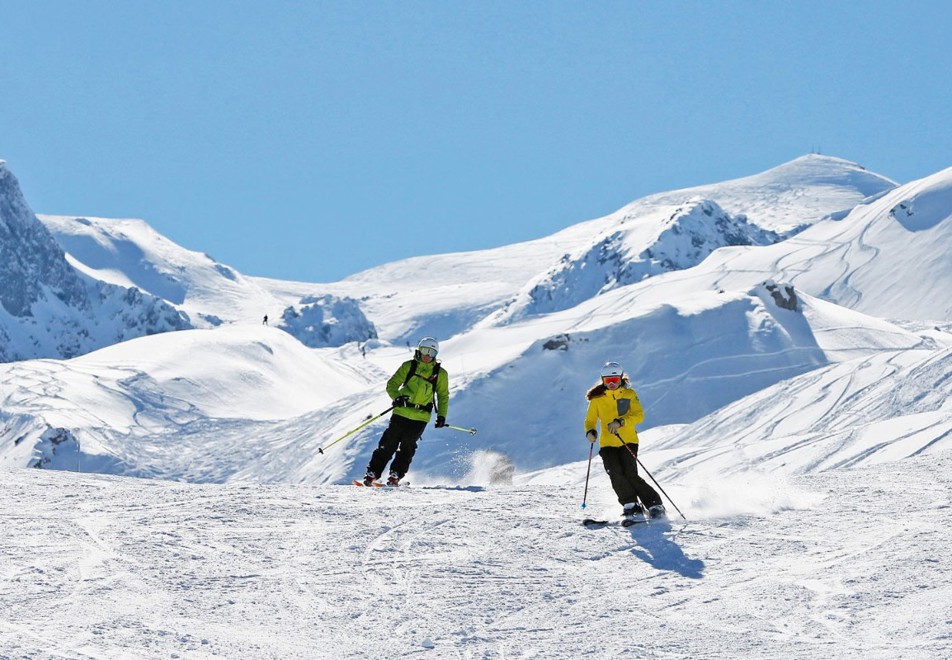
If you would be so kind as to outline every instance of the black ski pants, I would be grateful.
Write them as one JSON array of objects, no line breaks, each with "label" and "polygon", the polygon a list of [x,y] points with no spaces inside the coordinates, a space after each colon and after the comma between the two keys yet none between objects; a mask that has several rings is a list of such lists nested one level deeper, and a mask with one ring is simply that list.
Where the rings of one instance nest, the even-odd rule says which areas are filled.
[{"label": "black ski pants", "polygon": [[427,422],[418,420],[412,420],[402,416],[393,414],[388,427],[384,432],[376,449],[372,454],[368,467],[368,471],[374,473],[379,479],[388,462],[393,458],[393,462],[390,466],[390,472],[396,472],[401,479],[408,470]]},{"label": "black ski pants", "polygon": [[600,448],[599,453],[602,459],[604,467],[610,478],[613,489],[622,505],[640,500],[646,508],[662,503],[660,496],[638,473],[636,457],[638,449],[638,444],[627,444],[626,447],[619,447],[605,446]]}]

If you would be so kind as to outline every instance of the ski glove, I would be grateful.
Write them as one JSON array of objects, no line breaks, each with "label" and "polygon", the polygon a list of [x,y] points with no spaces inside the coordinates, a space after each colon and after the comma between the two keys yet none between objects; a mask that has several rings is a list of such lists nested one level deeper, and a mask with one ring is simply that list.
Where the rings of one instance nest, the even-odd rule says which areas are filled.
[{"label": "ski glove", "polygon": [[617,434],[618,430],[624,425],[624,420],[617,418],[607,424],[607,428],[609,432],[613,434]]},{"label": "ski glove", "polygon": [[590,443],[595,443],[597,439],[597,433],[593,430],[591,430],[586,433],[586,437]]},{"label": "ski glove", "polygon": [[441,428],[446,426],[446,421],[444,416],[440,415],[438,415],[435,422],[434,426],[437,428]]},{"label": "ski glove", "polygon": [[409,396],[405,395],[397,396],[393,401],[393,405],[396,409],[396,407],[402,407],[406,406],[409,402]]}]

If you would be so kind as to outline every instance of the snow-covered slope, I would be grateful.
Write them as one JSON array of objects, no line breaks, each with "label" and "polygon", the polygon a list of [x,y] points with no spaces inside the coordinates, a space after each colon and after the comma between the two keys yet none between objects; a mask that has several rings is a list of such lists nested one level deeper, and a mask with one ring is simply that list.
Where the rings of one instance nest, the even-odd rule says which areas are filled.
[{"label": "snow-covered slope", "polygon": [[[573,485],[543,487],[358,489],[348,486],[199,485],[31,470],[1,471],[0,536],[0,656],[40,658],[299,658],[308,660],[359,657],[508,658],[828,658],[938,660],[952,656],[952,577],[947,562],[952,536],[952,452],[943,452],[893,463],[785,479],[755,480],[739,474],[717,481],[660,479],[690,519],[664,527],[588,530],[580,527],[582,488]],[[593,472],[588,504],[597,512],[608,495],[607,477]]]},{"label": "snow-covered slope", "polygon": [[514,302],[498,313],[498,319],[507,322],[533,314],[547,313],[571,308],[602,292],[637,282],[667,272],[689,268],[700,263],[715,250],[730,245],[765,245],[781,240],[778,235],[749,224],[744,216],[731,217],[714,201],[697,199],[682,206],[660,208],[635,218],[623,218],[619,223],[606,227],[603,234],[593,236],[594,243],[573,254],[565,254],[557,264],[527,284]]},{"label": "snow-covered slope", "polygon": [[[229,354],[217,360],[190,360],[172,344],[144,340],[130,344],[127,365],[136,378],[123,380],[114,370],[115,356],[95,357],[86,381],[46,363],[20,363],[7,382],[49,382],[63,401],[84,400],[86,410],[113,410],[115,403],[90,383],[102,381],[131,401],[134,412],[106,422],[91,414],[59,421],[56,404],[33,405],[30,388],[16,388],[4,403],[16,461],[70,463],[67,447],[75,445],[86,462],[120,456],[107,470],[200,481],[337,482],[361,473],[382,425],[372,424],[325,455],[316,450],[390,405],[382,383],[409,354],[399,340],[408,332],[434,334],[444,340],[442,356],[453,386],[450,421],[481,429],[474,439],[447,431],[428,431],[414,465],[421,474],[463,475],[466,455],[476,449],[506,453],[520,470],[535,470],[576,460],[577,434],[585,403],[582,397],[604,360],[623,361],[647,407],[646,428],[691,422],[758,390],[829,364],[903,350],[943,350],[949,341],[945,332],[909,329],[833,305],[800,291],[792,310],[780,305],[787,287],[763,284],[777,271],[786,272],[783,247],[807,235],[854,222],[858,211],[843,220],[813,218],[821,207],[835,218],[842,202],[879,194],[869,209],[898,194],[889,182],[844,161],[813,155],[748,179],[645,198],[609,216],[581,224],[547,238],[489,251],[424,257],[389,264],[322,288],[355,301],[379,329],[385,341],[320,350],[297,362],[318,380],[326,369],[346,365],[347,378],[302,386],[292,393],[265,383],[311,383],[306,374],[270,362],[249,368],[243,361],[272,340],[257,322],[248,323]],[[75,251],[90,258],[100,250],[114,256],[99,263],[127,269],[141,251],[139,282],[178,271],[187,303],[193,289],[206,301],[223,278],[237,286],[230,295],[236,303],[251,284],[285,302],[303,294],[299,284],[225,277],[214,262],[162,240],[143,223],[81,222]],[[551,307],[515,315],[519,292],[532,291],[558,254],[587,255],[609,235],[619,235],[618,273],[645,264],[650,278],[620,278],[580,296],[573,286],[552,289]],[[769,242],[777,238],[755,227],[740,205],[746,200],[754,210],[767,199],[799,226],[814,224],[796,237],[770,246],[716,247],[741,242]],[[289,404],[313,387],[328,394],[309,408]],[[837,277],[843,266],[831,258],[810,275]],[[943,208],[940,194],[916,206],[920,214]],[[228,393],[211,406],[203,394],[224,388]],[[598,263],[581,260],[575,271],[582,277]],[[745,258],[744,267],[726,270],[723,264]],[[152,359],[168,366],[157,376]],[[777,216],[760,222],[782,228]],[[213,344],[229,335],[205,334]],[[317,327],[298,311],[304,327]],[[65,221],[61,236],[78,223]],[[173,365],[190,363],[180,374]]]},{"label": "snow-covered slope", "polygon": [[138,288],[163,298],[187,312],[202,327],[214,326],[223,321],[260,321],[266,312],[276,317],[283,306],[249,278],[204,254],[185,249],[159,234],[143,220],[53,216],[40,214],[39,218],[70,257],[72,263],[89,275],[113,284]]},{"label": "snow-covered slope", "polygon": [[246,276],[204,254],[185,249],[158,233],[142,220],[126,219],[80,218],[44,215],[39,217],[66,252],[71,264],[91,277],[113,284],[138,288],[166,300],[189,315],[198,327],[214,327],[224,324],[256,322],[269,317],[272,324],[281,327],[311,347],[337,346],[349,342],[376,338],[376,331],[355,300],[329,295],[316,296],[319,286],[286,282],[284,289],[277,291],[263,285],[264,280]]},{"label": "snow-covered slope", "polygon": [[[420,257],[382,266],[335,284],[313,285],[248,278],[168,242],[141,222],[46,218],[76,266],[92,278],[162,291],[214,328],[142,337],[70,360],[30,360],[0,365],[0,522],[6,531],[0,544],[0,657],[361,657],[373,654],[450,657],[769,657],[944,658],[952,654],[952,580],[946,560],[950,523],[952,316],[948,305],[949,171],[899,188],[849,162],[812,155],[748,179],[653,196],[544,239],[487,251]],[[581,425],[586,391],[608,359],[622,360],[647,410],[639,457],[690,521],[664,526],[586,530],[577,524],[584,494],[587,514],[613,518],[619,508],[597,457],[589,474]],[[403,342],[422,333],[439,335],[452,389],[449,422],[479,428],[477,435],[427,428],[405,489],[358,489],[340,484],[361,473],[386,421],[383,382],[409,354]],[[337,347],[308,348],[287,333],[259,324],[262,313],[277,319],[287,311],[301,332]],[[383,340],[358,343],[332,336],[340,319],[365,340],[373,327]],[[491,484],[488,475],[512,464],[511,485]],[[90,471],[147,477],[151,480],[77,474]],[[772,246],[773,235],[810,227]],[[8,469],[28,465],[61,471]]]},{"label": "snow-covered slope", "polygon": [[718,251],[704,265],[704,270],[717,274],[713,281],[717,286],[733,288],[757,278],[772,277],[793,283],[797,288],[841,305],[875,316],[894,319],[947,320],[952,318],[952,260],[948,256],[952,238],[952,167],[925,178],[902,186],[867,204],[859,205],[844,219],[824,221],[779,244],[767,247]]},{"label": "snow-covered slope", "polygon": [[[841,216],[867,198],[874,198],[896,187],[897,183],[881,175],[869,171],[857,163],[834,157],[816,154],[810,154],[755,175],[729,181],[655,195],[644,199],[656,204],[684,203],[685,195],[716,200],[720,206],[732,215],[744,215],[755,225],[781,233],[787,233],[805,225],[813,224],[829,216]],[[639,200],[628,207],[634,209],[644,202]]]},{"label": "snow-covered slope", "polygon": [[[579,301],[576,288],[592,294],[621,277],[620,284],[636,280],[636,276],[695,264],[717,245],[735,242],[770,242],[770,238],[760,230],[788,232],[846,212],[865,199],[889,191],[897,184],[846,160],[811,154],[751,177],[644,197],[605,217],[580,223],[543,239],[483,251],[423,257],[396,262],[363,272],[328,287],[330,292],[358,299],[384,339],[401,343],[422,333],[446,337],[462,332],[483,317],[501,310],[502,318],[508,318],[507,307],[515,302],[517,309],[533,289],[546,301],[546,309],[564,309]],[[657,257],[645,253],[642,264],[628,272],[622,263],[616,271],[600,263],[597,274],[581,273],[588,260],[597,263],[606,243],[609,250],[605,262],[612,266],[616,259],[634,258],[653,247]],[[681,247],[677,236],[663,236],[664,231],[684,226],[681,238],[689,238],[689,244]],[[719,223],[736,239],[711,238],[713,228]],[[545,293],[560,292],[570,299],[564,303]]]},{"label": "snow-covered slope", "polygon": [[952,449],[952,402],[948,395],[952,388],[952,348],[939,351],[905,351],[885,353],[817,370],[762,390],[735,402],[664,440],[657,448],[679,453],[689,449],[690,456],[680,456],[668,470],[669,474],[690,473],[696,477],[694,466],[703,464],[704,472],[726,474],[753,467],[768,471],[808,473],[859,464],[881,463]]},{"label": "snow-covered slope", "polygon": [[[643,428],[694,421],[748,394],[827,364],[916,348],[937,349],[952,343],[952,336],[941,334],[939,341],[807,296],[800,297],[797,311],[779,307],[766,286],[758,286],[748,292],[686,291],[662,277],[644,285],[628,287],[598,297],[570,311],[527,322],[462,336],[449,343],[452,351],[472,363],[478,353],[510,348],[508,359],[479,374],[453,400],[452,415],[482,428],[475,445],[512,455],[521,470],[568,462],[577,454],[585,408],[584,392],[598,380],[598,366],[608,360],[622,361],[647,411]],[[451,458],[454,447],[434,448],[418,463],[434,469]]]},{"label": "snow-covered slope", "polygon": [[[248,479],[269,482],[333,482],[361,475],[381,430],[373,424],[324,455],[316,451],[389,405],[382,383],[408,355],[399,349],[377,350],[364,357],[355,346],[310,352],[284,333],[257,324],[142,338],[66,362],[42,361],[0,365],[7,443],[6,465],[40,464],[67,469],[82,461],[89,468],[105,460],[103,471],[201,481]],[[585,392],[597,376],[597,366],[610,356],[622,356],[649,413],[645,428],[666,424],[692,422],[722,406],[779,381],[833,362],[901,349],[938,347],[935,339],[807,297],[796,311],[779,307],[765,286],[746,292],[708,292],[677,297],[656,286],[650,289],[655,298],[639,303],[634,286],[614,291],[574,310],[505,326],[474,331],[444,344],[445,362],[453,386],[450,421],[480,429],[475,438],[447,430],[427,430],[413,469],[458,478],[468,469],[463,459],[474,450],[493,450],[508,455],[519,470],[532,470],[576,460]],[[49,433],[65,428],[72,436],[55,443]]]},{"label": "snow-covered slope", "polygon": [[[372,366],[311,351],[283,331],[258,325],[249,325],[157,335],[119,344],[69,361],[39,360],[0,365],[2,384],[5,451],[0,453],[0,465],[33,465],[71,470],[85,463],[85,469],[139,475],[160,475],[170,478],[214,479],[223,472],[230,476],[248,466],[249,456],[280,450],[292,437],[265,444],[259,434],[260,428],[319,409],[376,384],[385,374]],[[238,431],[226,437],[219,427]]]},{"label": "snow-covered slope", "polygon": [[[642,457],[665,478],[686,483],[707,484],[742,475],[762,474],[765,479],[895,462],[918,456],[932,456],[952,450],[952,407],[948,395],[952,373],[952,347],[939,350],[888,351],[818,369],[778,383],[736,401],[689,425],[675,425],[648,430],[642,437]],[[536,484],[581,482],[579,462],[521,476],[518,482]]]}]

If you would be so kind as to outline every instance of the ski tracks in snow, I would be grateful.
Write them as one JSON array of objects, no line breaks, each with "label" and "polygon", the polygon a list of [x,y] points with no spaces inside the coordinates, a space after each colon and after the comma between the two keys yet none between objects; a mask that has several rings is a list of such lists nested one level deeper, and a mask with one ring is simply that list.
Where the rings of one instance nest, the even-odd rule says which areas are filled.
[{"label": "ski tracks in snow", "polygon": [[832,471],[799,479],[798,488],[828,497],[817,508],[646,526],[584,529],[575,488],[553,487],[359,489],[349,486],[196,485],[29,470],[5,471],[0,521],[8,532],[0,538],[0,657],[63,658],[339,658],[343,657],[534,658],[696,657],[943,658],[952,653],[952,580],[947,559],[952,527],[952,454],[946,452],[863,469]]}]

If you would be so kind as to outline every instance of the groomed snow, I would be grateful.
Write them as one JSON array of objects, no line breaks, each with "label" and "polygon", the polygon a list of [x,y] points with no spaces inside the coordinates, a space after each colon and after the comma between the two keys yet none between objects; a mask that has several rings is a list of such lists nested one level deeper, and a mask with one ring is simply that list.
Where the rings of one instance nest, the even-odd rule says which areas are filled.
[{"label": "groomed snow", "polygon": [[[737,474],[720,480],[663,482],[690,521],[672,520],[670,527],[584,529],[580,524],[582,490],[579,486],[423,487],[378,490],[341,486],[198,485],[36,470],[3,470],[0,551],[0,657],[63,658],[347,658],[351,657],[488,658],[826,658],[939,659],[952,655],[952,578],[947,555],[952,536],[952,455],[948,451],[881,465],[780,480]],[[589,513],[614,515],[606,475],[595,472],[589,493]]]}]

